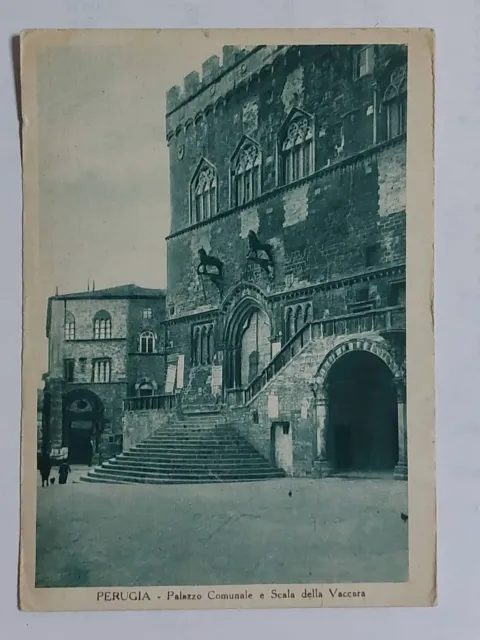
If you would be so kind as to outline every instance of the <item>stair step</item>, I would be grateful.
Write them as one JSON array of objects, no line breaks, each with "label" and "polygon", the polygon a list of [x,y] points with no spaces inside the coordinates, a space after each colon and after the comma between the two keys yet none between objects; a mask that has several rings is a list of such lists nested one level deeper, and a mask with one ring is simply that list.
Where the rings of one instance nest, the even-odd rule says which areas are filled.
[{"label": "stair step", "polygon": [[161,452],[174,454],[191,453],[195,454],[200,453],[217,452],[249,452],[253,450],[250,447],[245,445],[208,445],[208,444],[188,446],[168,445],[155,445],[146,444],[135,446],[134,451],[137,452]]},{"label": "stair step", "polygon": [[237,446],[233,445],[214,445],[210,444],[196,445],[166,445],[146,444],[142,446],[137,445],[131,448],[126,454],[130,453],[135,454],[145,454],[184,455],[207,455],[211,453],[227,453],[232,452],[236,454],[247,453],[254,453],[258,455],[258,452],[248,444],[243,443]]},{"label": "stair step", "polygon": [[191,479],[151,478],[140,478],[134,477],[128,480],[111,476],[107,478],[101,478],[98,476],[84,476],[79,479],[83,482],[111,484],[146,484],[169,485],[178,485],[228,483],[237,483],[254,482],[259,480],[266,481],[275,478],[243,478],[224,480],[219,480],[214,478],[204,479],[199,479],[195,480]]},{"label": "stair step", "polygon": [[206,462],[211,463],[222,462],[233,464],[238,461],[245,461],[258,460],[258,454],[252,454],[250,455],[235,456],[233,455],[220,455],[180,457],[164,456],[143,456],[125,457],[120,459],[127,461],[138,462],[145,461],[155,463],[169,463],[173,460],[182,465],[188,465],[196,462],[201,463]]},{"label": "stair step", "polygon": [[206,470],[202,471],[187,471],[189,470],[174,472],[149,472],[134,470],[124,470],[120,469],[116,470],[96,469],[95,474],[105,478],[111,475],[122,477],[157,478],[186,479],[191,479],[195,480],[205,478],[229,479],[248,478],[253,477],[257,479],[269,477],[279,477],[282,475],[276,470],[263,470],[253,469],[249,472],[232,470],[227,472],[227,471]]},{"label": "stair step", "polygon": [[219,441],[212,439],[204,439],[197,441],[178,441],[173,439],[160,442],[148,440],[134,445],[136,449],[151,448],[177,449],[202,447],[204,448],[209,446],[218,447],[239,447],[252,446],[244,441],[231,439],[223,441]]},{"label": "stair step", "polygon": [[229,461],[225,462],[212,460],[203,462],[199,461],[193,461],[187,464],[176,461],[168,463],[166,462],[160,462],[128,461],[130,462],[123,461],[103,463],[102,468],[110,470],[119,469],[135,469],[147,471],[174,471],[180,469],[197,470],[214,469],[222,471],[232,469],[238,470],[263,469],[268,470],[270,467],[266,461],[255,459],[245,461]]},{"label": "stair step", "polygon": [[182,438],[173,436],[160,439],[148,439],[138,443],[134,446],[146,445],[145,444],[172,446],[183,444],[190,444],[197,445],[208,443],[224,445],[225,444],[240,444],[245,442],[238,438],[230,437],[221,437],[223,438],[205,436],[200,438]]},{"label": "stair step", "polygon": [[220,481],[238,480],[245,479],[257,480],[267,478],[282,477],[282,473],[275,469],[268,471],[253,471],[249,473],[227,472],[218,473],[216,472],[202,472],[190,473],[186,472],[180,473],[154,473],[126,471],[120,470],[111,471],[99,468],[89,472],[87,476],[92,477],[109,477],[131,479],[138,479],[181,480],[185,481],[189,480],[194,482],[201,480],[216,479]]}]

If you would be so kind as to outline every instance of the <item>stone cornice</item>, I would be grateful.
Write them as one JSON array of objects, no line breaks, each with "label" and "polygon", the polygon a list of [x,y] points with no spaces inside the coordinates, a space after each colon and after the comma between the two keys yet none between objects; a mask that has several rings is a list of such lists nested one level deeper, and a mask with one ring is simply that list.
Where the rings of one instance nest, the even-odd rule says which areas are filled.
[{"label": "stone cornice", "polygon": [[167,241],[184,234],[209,225],[220,219],[224,218],[267,201],[275,197],[280,193],[294,190],[300,186],[314,181],[325,176],[339,171],[343,171],[348,167],[380,152],[387,148],[395,146],[405,142],[406,138],[405,133],[394,138],[368,147],[361,151],[339,160],[334,163],[327,165],[307,176],[289,184],[276,186],[275,188],[263,193],[257,198],[241,206],[236,206],[225,210],[213,217],[183,228],[165,237]]},{"label": "stone cornice", "polygon": [[[285,289],[281,291],[266,295],[267,302],[297,300],[301,299],[307,301],[311,295],[319,291],[323,291],[341,288],[347,286],[361,282],[368,282],[379,278],[390,277],[398,281],[404,277],[406,272],[406,267],[405,262],[400,262],[357,272],[336,278],[307,285],[294,289]],[[197,322],[201,319],[203,321],[209,320],[222,313],[220,307],[216,307],[208,310],[196,312],[190,312],[183,315],[176,316],[165,321],[165,325],[170,325],[180,323],[187,321]]]},{"label": "stone cornice", "polygon": [[217,315],[219,311],[219,307],[213,307],[206,310],[195,311],[191,311],[186,313],[182,315],[174,316],[165,320],[163,324],[168,326],[183,322],[187,320],[194,322],[205,321],[212,319]]},{"label": "stone cornice", "polygon": [[321,290],[325,291],[340,288],[361,282],[367,282],[388,276],[393,276],[398,282],[405,273],[405,262],[386,265],[381,267],[365,269],[347,276],[342,276],[334,279],[300,287],[295,289],[286,289],[282,291],[273,293],[268,296],[269,301],[297,299],[301,298],[306,300],[307,296]]}]

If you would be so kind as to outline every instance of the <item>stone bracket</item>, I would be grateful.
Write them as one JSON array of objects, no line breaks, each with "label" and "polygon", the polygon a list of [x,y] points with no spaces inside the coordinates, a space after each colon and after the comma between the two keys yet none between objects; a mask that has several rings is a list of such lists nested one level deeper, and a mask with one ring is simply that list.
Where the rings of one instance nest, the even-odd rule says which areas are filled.
[{"label": "stone bracket", "polygon": [[264,272],[270,277],[274,277],[274,265],[272,261],[266,258],[262,258],[255,255],[249,255],[246,259],[259,265]]}]

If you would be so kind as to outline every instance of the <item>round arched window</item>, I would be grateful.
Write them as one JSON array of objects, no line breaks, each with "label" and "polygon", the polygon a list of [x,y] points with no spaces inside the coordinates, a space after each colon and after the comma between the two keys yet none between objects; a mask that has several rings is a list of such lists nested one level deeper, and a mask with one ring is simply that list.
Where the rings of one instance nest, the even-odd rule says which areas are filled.
[{"label": "round arched window", "polygon": [[140,339],[140,345],[139,349],[141,353],[153,353],[155,350],[155,336],[153,332],[149,331],[141,332]]}]

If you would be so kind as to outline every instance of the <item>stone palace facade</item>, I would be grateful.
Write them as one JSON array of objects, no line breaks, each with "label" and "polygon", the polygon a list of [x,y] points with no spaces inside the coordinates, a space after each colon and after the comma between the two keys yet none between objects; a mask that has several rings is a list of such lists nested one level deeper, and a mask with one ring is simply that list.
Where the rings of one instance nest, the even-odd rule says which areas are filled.
[{"label": "stone palace facade", "polygon": [[168,238],[167,326],[170,361],[182,358],[178,392],[183,411],[224,407],[229,420],[256,449],[291,475],[324,475],[336,470],[389,470],[404,478],[407,472],[405,392],[406,125],[407,51],[401,46],[259,46],[246,51],[224,46],[222,66],[215,55],[203,64],[202,79],[195,70],[167,93],[166,127],[170,158],[172,232]]}]

